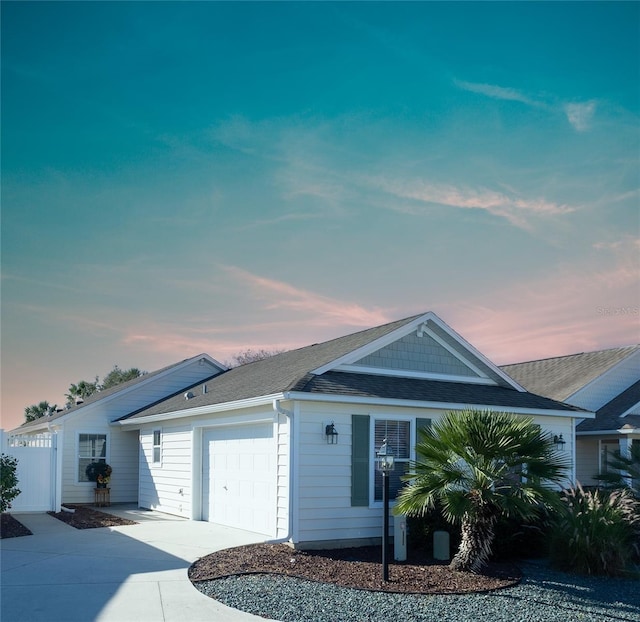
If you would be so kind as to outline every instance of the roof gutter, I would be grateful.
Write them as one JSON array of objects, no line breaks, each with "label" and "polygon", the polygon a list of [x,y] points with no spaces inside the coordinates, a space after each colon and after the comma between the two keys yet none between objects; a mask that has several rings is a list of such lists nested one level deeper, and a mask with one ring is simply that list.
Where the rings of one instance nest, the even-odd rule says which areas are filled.
[{"label": "roof gutter", "polygon": [[640,428],[621,428],[619,429],[600,430],[590,431],[576,431],[576,436],[600,436],[610,434],[640,434]]},{"label": "roof gutter", "polygon": [[269,395],[222,403],[206,405],[198,407],[187,408],[169,412],[113,421],[109,425],[124,427],[137,427],[143,424],[182,418],[211,414],[225,411],[241,409],[270,404],[275,400],[283,399],[283,392]]},{"label": "roof gutter", "polygon": [[503,406],[487,404],[468,404],[444,402],[432,402],[420,400],[409,400],[394,398],[384,398],[352,396],[333,394],[314,394],[294,391],[283,393],[283,399],[290,400],[336,403],[375,405],[395,407],[444,409],[442,410],[458,410],[462,407],[474,409],[488,409],[500,412],[528,415],[543,415],[574,418],[592,419],[596,416],[595,412],[578,410],[564,410],[527,408]]}]

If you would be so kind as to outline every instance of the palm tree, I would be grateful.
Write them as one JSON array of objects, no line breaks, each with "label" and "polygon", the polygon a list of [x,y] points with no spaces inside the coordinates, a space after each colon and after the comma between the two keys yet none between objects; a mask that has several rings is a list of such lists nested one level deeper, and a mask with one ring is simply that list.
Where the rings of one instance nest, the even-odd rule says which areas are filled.
[{"label": "palm tree", "polygon": [[42,401],[37,404],[32,405],[25,408],[24,412],[25,416],[25,421],[30,422],[50,414],[56,411],[57,405],[51,405],[46,401]]},{"label": "palm tree", "polygon": [[544,434],[531,418],[512,414],[487,411],[466,410],[448,412],[430,427],[421,430],[416,448],[417,459],[404,479],[409,482],[400,492],[395,512],[414,516],[423,516],[439,504],[447,521],[461,524],[461,544],[451,563],[451,569],[481,572],[488,562],[495,534],[494,528],[499,516],[532,518],[544,507],[559,502],[552,485],[564,483],[569,463],[556,450],[550,434]]},{"label": "palm tree", "polygon": [[86,399],[98,390],[98,377],[96,376],[95,382],[90,382],[83,380],[79,381],[77,384],[70,384],[69,391],[65,396],[68,404],[72,405]]},{"label": "palm tree", "polygon": [[633,441],[630,448],[628,455],[624,455],[617,449],[607,460],[607,471],[594,477],[601,482],[605,487],[620,488],[629,486],[640,499],[640,441]]}]

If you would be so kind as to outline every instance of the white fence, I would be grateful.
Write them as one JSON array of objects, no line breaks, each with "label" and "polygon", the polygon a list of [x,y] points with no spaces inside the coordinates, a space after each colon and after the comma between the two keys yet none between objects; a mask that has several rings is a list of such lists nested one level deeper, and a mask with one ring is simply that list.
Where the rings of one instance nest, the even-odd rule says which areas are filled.
[{"label": "white fence", "polygon": [[10,511],[15,513],[22,512],[39,512],[55,510],[56,462],[56,447],[57,435],[50,433],[43,433],[35,435],[8,435],[0,429],[0,447],[3,452],[18,459],[17,469],[18,487],[21,493],[12,501]]}]

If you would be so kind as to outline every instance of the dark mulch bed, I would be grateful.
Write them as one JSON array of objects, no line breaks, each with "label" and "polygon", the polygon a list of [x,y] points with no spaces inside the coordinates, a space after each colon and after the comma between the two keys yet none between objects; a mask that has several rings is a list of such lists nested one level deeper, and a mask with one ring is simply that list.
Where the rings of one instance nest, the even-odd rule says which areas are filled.
[{"label": "dark mulch bed", "polygon": [[76,510],[73,513],[62,511],[58,513],[52,512],[48,512],[48,514],[77,529],[89,529],[107,527],[130,525],[138,524],[133,520],[125,519],[83,506],[65,504],[65,507]]},{"label": "dark mulch bed", "polygon": [[495,590],[517,584],[521,578],[521,571],[513,564],[492,564],[485,574],[478,575],[470,573],[453,571],[446,565],[415,552],[406,562],[394,562],[389,565],[389,582],[385,583],[381,578],[380,547],[367,547],[321,551],[297,551],[284,544],[256,544],[219,551],[198,560],[189,569],[189,580],[195,582],[242,574],[281,574],[351,588],[389,592],[435,594],[459,594]]},{"label": "dark mulch bed", "polygon": [[0,516],[0,539],[19,537],[32,535],[31,531],[11,515],[7,513],[2,513]]}]

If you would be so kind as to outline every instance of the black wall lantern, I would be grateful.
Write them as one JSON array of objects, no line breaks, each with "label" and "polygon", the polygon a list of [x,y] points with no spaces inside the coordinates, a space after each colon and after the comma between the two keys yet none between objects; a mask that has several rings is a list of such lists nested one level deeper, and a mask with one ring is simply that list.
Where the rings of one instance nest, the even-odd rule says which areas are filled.
[{"label": "black wall lantern", "polygon": [[325,430],[326,438],[327,440],[327,444],[338,444],[338,433],[335,427],[334,421],[331,423],[326,425]]},{"label": "black wall lantern", "polygon": [[557,435],[554,436],[553,440],[555,445],[558,450],[564,450],[564,449],[566,442],[563,438],[562,432],[561,434]]}]

